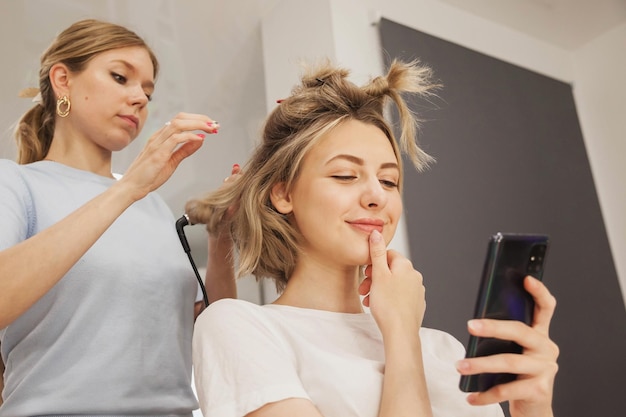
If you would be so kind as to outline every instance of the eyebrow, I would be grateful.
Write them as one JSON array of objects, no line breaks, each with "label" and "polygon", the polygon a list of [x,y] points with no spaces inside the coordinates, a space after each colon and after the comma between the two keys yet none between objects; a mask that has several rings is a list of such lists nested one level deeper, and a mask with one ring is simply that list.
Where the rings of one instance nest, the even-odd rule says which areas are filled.
[{"label": "eyebrow", "polygon": [[[111,60],[112,63],[119,63],[123,65],[130,70],[134,72],[136,72],[136,68],[131,64],[125,60],[121,59]],[[142,87],[154,89],[155,85],[153,81],[149,81],[142,83]]]},{"label": "eyebrow", "polygon": [[[364,160],[360,158],[353,155],[345,154],[339,154],[328,160],[325,165],[327,165],[336,160],[341,159],[346,160],[355,164],[362,166],[365,164]],[[380,168],[385,169],[390,168],[394,168],[399,170],[399,165],[395,162],[389,162],[381,164]]]}]

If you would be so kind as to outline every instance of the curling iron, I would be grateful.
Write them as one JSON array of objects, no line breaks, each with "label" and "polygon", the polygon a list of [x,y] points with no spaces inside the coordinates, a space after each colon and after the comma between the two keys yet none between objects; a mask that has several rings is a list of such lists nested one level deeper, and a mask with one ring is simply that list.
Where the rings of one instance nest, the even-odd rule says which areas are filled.
[{"label": "curling iron", "polygon": [[181,243],[184,250],[188,257],[195,274],[198,282],[202,291],[205,307],[208,307],[209,303],[207,294],[206,289],[204,283],[201,278],[192,256],[191,254],[191,250],[184,232],[184,227],[190,224],[189,216],[185,214],[176,221],[176,229]]}]

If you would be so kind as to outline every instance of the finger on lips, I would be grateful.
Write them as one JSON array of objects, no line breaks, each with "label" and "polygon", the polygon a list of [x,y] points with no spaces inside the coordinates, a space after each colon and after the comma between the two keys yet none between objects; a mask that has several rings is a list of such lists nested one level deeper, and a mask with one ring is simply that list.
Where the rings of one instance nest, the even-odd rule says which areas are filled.
[{"label": "finger on lips", "polygon": [[381,263],[380,259],[384,258],[385,266],[386,264],[387,252],[385,243],[382,234],[376,230],[375,230],[370,233],[369,240],[370,253],[372,262],[372,268],[374,268],[374,264]]}]

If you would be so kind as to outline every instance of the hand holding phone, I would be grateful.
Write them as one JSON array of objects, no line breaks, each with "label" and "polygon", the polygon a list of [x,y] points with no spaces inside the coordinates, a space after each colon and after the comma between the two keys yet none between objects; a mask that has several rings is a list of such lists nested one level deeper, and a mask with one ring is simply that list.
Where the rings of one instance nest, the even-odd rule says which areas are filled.
[{"label": "hand holding phone", "polygon": [[[474,318],[484,318],[506,320],[517,320],[531,325],[533,320],[534,302],[532,296],[524,289],[523,282],[526,275],[531,275],[540,280],[542,279],[545,260],[547,253],[549,239],[546,235],[512,234],[498,233],[490,238],[474,314]],[[504,353],[516,353],[521,354],[523,350],[521,346],[512,341],[478,337],[471,335],[468,344],[466,358],[478,357]],[[466,392],[485,391],[497,384],[509,382],[515,379],[517,375],[505,373],[484,373],[482,374],[461,376],[460,385],[461,390]]]}]

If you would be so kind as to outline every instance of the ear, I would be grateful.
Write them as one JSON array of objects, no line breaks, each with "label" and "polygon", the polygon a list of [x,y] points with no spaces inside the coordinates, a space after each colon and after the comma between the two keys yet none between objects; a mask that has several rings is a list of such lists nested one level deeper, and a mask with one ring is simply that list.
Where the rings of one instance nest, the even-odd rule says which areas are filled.
[{"label": "ear", "polygon": [[65,95],[69,95],[69,89],[71,74],[67,66],[61,63],[58,63],[53,65],[50,69],[49,73],[49,77],[53,91],[58,98]]},{"label": "ear", "polygon": [[293,210],[293,206],[291,201],[290,196],[286,189],[284,181],[274,185],[271,190],[270,197],[272,204],[277,211],[283,214],[290,214]]}]

